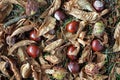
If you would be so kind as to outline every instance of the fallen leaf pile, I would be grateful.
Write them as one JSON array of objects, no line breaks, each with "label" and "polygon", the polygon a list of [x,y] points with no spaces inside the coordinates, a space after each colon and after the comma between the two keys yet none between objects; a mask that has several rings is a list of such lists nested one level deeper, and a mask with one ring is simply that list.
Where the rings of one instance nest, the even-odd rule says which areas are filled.
[{"label": "fallen leaf pile", "polygon": [[[0,0],[0,80],[120,80],[120,0]],[[104,9],[98,12],[96,8],[93,3],[96,1],[101,1],[101,4],[98,3],[98,6],[104,5]]]}]

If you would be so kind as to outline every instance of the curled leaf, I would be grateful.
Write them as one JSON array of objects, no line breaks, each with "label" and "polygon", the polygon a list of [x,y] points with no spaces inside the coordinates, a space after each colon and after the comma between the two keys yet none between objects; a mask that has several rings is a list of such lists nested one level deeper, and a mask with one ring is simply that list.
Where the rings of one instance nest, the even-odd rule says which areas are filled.
[{"label": "curled leaf", "polygon": [[47,41],[52,39],[55,38],[55,35],[53,35],[46,33],[48,34],[43,35],[46,39],[47,37]]},{"label": "curled leaf", "polygon": [[120,21],[116,26],[116,28],[114,34],[115,43],[113,47],[113,51],[115,52],[120,51]]},{"label": "curled leaf", "polygon": [[39,63],[35,60],[31,58],[29,61],[29,62],[32,66],[31,67],[32,70],[37,72],[41,72],[41,67]]},{"label": "curled leaf", "polygon": [[10,77],[9,73],[7,72],[6,67],[5,67],[7,62],[1,61],[0,64],[0,71],[5,75],[8,77]]},{"label": "curled leaf", "polygon": [[34,28],[35,25],[33,24],[29,25],[26,25],[19,28],[14,31],[11,35],[11,37],[13,37],[19,34],[21,34],[27,31],[29,31],[33,28]]},{"label": "curled leaf", "polygon": [[6,38],[6,42],[10,47],[14,45],[15,44],[15,40],[17,40],[13,37],[12,39],[11,36],[7,36]]},{"label": "curled leaf", "polygon": [[30,64],[28,63],[24,64],[23,64],[20,69],[21,74],[23,78],[28,78],[31,72]]},{"label": "curled leaf", "polygon": [[29,40],[23,40],[21,41],[20,41],[13,45],[9,50],[8,56],[9,55],[11,55],[15,49],[17,49],[19,47],[29,45],[33,43],[37,43],[35,41]]},{"label": "curled leaf", "polygon": [[[95,11],[95,10],[92,5],[87,1],[89,0],[83,0],[85,1],[79,0],[70,0],[64,4],[67,6],[63,6],[68,9],[66,10],[69,10],[73,7],[75,7],[79,9],[91,11]],[[68,8],[68,6],[69,6],[69,7]]]},{"label": "curled leaf", "polygon": [[53,30],[55,27],[56,23],[56,19],[55,18],[48,16],[50,17],[46,17],[44,21],[40,27],[39,28],[38,32],[38,36],[41,36],[45,34],[51,30]]},{"label": "curled leaf", "polygon": [[35,80],[41,80],[41,68],[38,62],[33,59],[29,59],[31,60],[29,61],[31,65],[31,68],[33,72],[32,71],[32,76],[34,79]]},{"label": "curled leaf", "polygon": [[42,69],[51,68],[53,66],[49,64],[48,63],[42,56],[41,57],[40,55],[39,59],[41,66]]},{"label": "curled leaf", "polygon": [[53,50],[63,44],[64,40],[63,39],[59,39],[51,43],[44,48],[44,51],[48,51],[49,52]]},{"label": "curled leaf", "polygon": [[50,7],[43,12],[41,16],[40,14],[40,18],[46,18],[44,17],[49,16],[53,14],[56,10],[60,8],[61,4],[61,0],[54,0]]},{"label": "curled leaf", "polygon": [[76,38],[80,37],[81,33],[87,24],[87,22],[83,21],[82,20],[79,24],[79,26],[76,36]]},{"label": "curled leaf", "polygon": [[21,48],[18,48],[18,49],[17,53],[16,53],[21,62],[25,61],[26,60],[26,56],[23,48],[19,47]]},{"label": "curled leaf", "polygon": [[16,79],[17,80],[21,80],[22,78],[18,69],[12,61],[12,59],[11,61],[8,57],[4,56],[1,56],[2,60],[3,58],[4,60],[9,62],[11,67],[11,69],[14,73],[14,75]]}]

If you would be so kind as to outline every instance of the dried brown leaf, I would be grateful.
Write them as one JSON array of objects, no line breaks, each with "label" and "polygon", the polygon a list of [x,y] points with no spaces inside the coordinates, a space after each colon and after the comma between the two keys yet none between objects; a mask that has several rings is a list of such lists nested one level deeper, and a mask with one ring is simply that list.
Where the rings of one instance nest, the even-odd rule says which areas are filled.
[{"label": "dried brown leaf", "polygon": [[103,38],[103,43],[102,41],[103,45],[108,43],[108,37],[107,33],[104,33]]},{"label": "dried brown leaf", "polygon": [[21,74],[23,78],[28,78],[31,72],[31,68],[29,63],[26,63],[22,65],[20,69]]},{"label": "dried brown leaf", "polygon": [[35,27],[35,24],[30,24],[32,25],[26,25],[21,27],[17,29],[12,33],[10,37],[13,37],[19,34],[21,34],[27,31],[29,31]]},{"label": "dried brown leaf", "polygon": [[38,1],[40,6],[43,6],[47,4],[46,0],[36,0]]},{"label": "dried brown leaf", "polygon": [[49,16],[53,14],[56,10],[60,8],[61,4],[61,0],[54,0],[52,4],[51,3],[51,7],[50,5],[49,8],[45,10],[42,14],[41,16],[40,14],[40,18],[46,18],[44,17]]},{"label": "dried brown leaf", "polygon": [[14,80],[15,78],[14,74],[9,80]]},{"label": "dried brown leaf", "polygon": [[49,52],[60,46],[64,43],[64,40],[63,39],[59,39],[51,43],[44,48],[44,52],[45,51]]},{"label": "dried brown leaf", "polygon": [[47,69],[52,67],[52,65],[48,64],[47,60],[46,62],[45,59],[41,56],[40,55],[39,59],[41,66],[42,69]]},{"label": "dried brown leaf", "polygon": [[35,80],[41,80],[41,67],[37,61],[33,59],[30,59],[29,61],[31,65],[31,68],[33,72],[32,71],[32,76],[34,79]]},{"label": "dried brown leaf", "polygon": [[41,36],[45,34],[51,30],[53,30],[55,27],[56,23],[56,19],[50,16],[48,17],[46,17],[44,21],[40,27],[39,28],[38,32],[38,36]]},{"label": "dried brown leaf", "polygon": [[[75,0],[70,0],[70,1],[65,3],[64,6],[67,13],[75,17],[84,21],[94,22],[95,20],[99,19],[100,15],[96,12],[88,12],[81,10],[79,9],[81,8],[76,7],[76,3]],[[83,1],[78,0],[78,1],[81,6],[82,2],[84,2],[85,1],[86,2],[85,0]],[[89,3],[85,3],[83,4],[87,4]],[[88,6],[86,5],[85,5],[83,6]]]},{"label": "dried brown leaf", "polygon": [[18,50],[16,54],[20,60],[22,62],[26,60],[26,56],[24,51],[23,48],[19,47],[21,48],[18,48]]},{"label": "dried brown leaf", "polygon": [[80,31],[79,38],[83,40],[85,38],[86,32],[87,31],[82,31],[81,33]]},{"label": "dried brown leaf", "polygon": [[6,42],[9,46],[10,47],[14,45],[15,43],[15,38],[14,37],[12,38],[9,36],[6,37]]},{"label": "dried brown leaf", "polygon": [[20,41],[13,45],[9,50],[8,56],[9,55],[11,55],[15,49],[17,49],[19,47],[29,45],[33,43],[37,43],[35,41],[29,40],[23,40],[21,41]]},{"label": "dried brown leaf", "polygon": [[13,4],[17,4],[23,6],[21,7],[25,7],[26,1],[27,0],[2,0],[0,1],[5,1]]},{"label": "dried brown leaf", "polygon": [[95,10],[92,5],[87,1],[89,0],[77,0],[79,5],[81,9],[89,10],[90,11],[95,11]]},{"label": "dried brown leaf", "polygon": [[[6,0],[4,1],[9,1],[10,3],[17,4],[25,8],[26,4],[27,4],[27,0]],[[42,6],[47,4],[45,0],[37,0],[39,4],[39,6]]]},{"label": "dried brown leaf", "polygon": [[94,80],[105,80],[109,77],[105,75],[96,74],[98,75],[94,75]]},{"label": "dried brown leaf", "polygon": [[92,76],[99,73],[99,69],[101,69],[96,65],[98,64],[92,63],[87,63],[89,64],[85,65],[85,73],[88,75]]},{"label": "dried brown leaf", "polygon": [[0,64],[0,71],[5,75],[8,77],[10,77],[9,73],[7,72],[6,67],[5,67],[7,62],[3,61],[1,61]]},{"label": "dried brown leaf", "polygon": [[1,56],[2,60],[3,58],[4,60],[9,62],[10,63],[11,69],[14,73],[14,75],[16,79],[17,80],[21,80],[22,78],[18,69],[14,63],[12,62],[13,61],[8,58],[9,57],[3,56]]},{"label": "dried brown leaf", "polygon": [[54,64],[58,64],[60,61],[60,60],[57,56],[53,55],[46,55],[45,58],[46,60]]},{"label": "dried brown leaf", "polygon": [[92,76],[86,75],[88,74],[84,73],[84,69],[83,68],[79,74],[79,78],[78,76],[77,79],[74,80],[105,80],[109,77],[108,76],[99,74],[96,74]]},{"label": "dried brown leaf", "polygon": [[75,80],[88,80],[87,75],[88,74],[85,74],[83,67],[79,74],[79,78]]},{"label": "dried brown leaf", "polygon": [[4,0],[0,2],[0,22],[1,22],[9,15],[13,8],[13,5],[7,1],[4,1]]},{"label": "dried brown leaf", "polygon": [[69,1],[64,3],[64,6],[65,10],[69,11],[74,7],[78,8],[79,10],[80,8],[78,4],[77,5],[78,1],[79,0],[69,0]]},{"label": "dried brown leaf", "polygon": [[78,30],[76,34],[76,40],[79,36],[80,38],[81,33],[87,24],[87,22],[83,21],[82,20],[79,24],[79,26]]},{"label": "dried brown leaf", "polygon": [[43,35],[46,39],[47,37],[47,41],[50,40],[51,40],[56,37],[54,36],[56,35],[52,35],[47,33]]},{"label": "dried brown leaf", "polygon": [[116,26],[116,28],[114,34],[115,43],[113,47],[113,51],[115,52],[120,51],[120,21]]},{"label": "dried brown leaf", "polygon": [[42,74],[42,79],[45,80],[49,80],[49,78],[46,74]]},{"label": "dried brown leaf", "polygon": [[20,3],[16,0],[0,0],[2,1],[9,2],[15,4],[19,4],[20,6]]},{"label": "dried brown leaf", "polygon": [[39,63],[35,60],[32,58],[29,60],[29,62],[31,65],[31,67],[32,71],[41,72],[41,67]]},{"label": "dried brown leaf", "polygon": [[[71,34],[73,33],[67,32],[65,29],[63,33],[65,34],[63,34],[65,38],[66,39],[75,39],[76,38],[76,34]],[[60,33],[61,34],[62,36],[62,33]]]},{"label": "dried brown leaf", "polygon": [[44,60],[45,59],[41,56],[40,55],[39,60],[42,65],[48,64],[48,62]]},{"label": "dried brown leaf", "polygon": [[105,9],[100,13],[100,17],[108,13],[109,11],[109,9]]},{"label": "dried brown leaf", "polygon": [[87,43],[88,45],[88,43],[81,39],[77,39],[78,42],[83,45],[84,48]]},{"label": "dried brown leaf", "polygon": [[73,9],[67,13],[73,16],[84,21],[93,22],[97,20],[97,18],[98,20],[100,16],[99,15],[97,12],[89,12],[83,11],[75,8],[71,8]]},{"label": "dried brown leaf", "polygon": [[[69,10],[73,7],[80,9],[83,9],[91,11],[95,11],[95,10],[92,5],[87,1],[89,0],[70,0],[64,4],[65,6],[64,7],[68,10]],[[69,6],[69,7],[68,8],[68,6]]]},{"label": "dried brown leaf", "polygon": [[95,61],[96,63],[105,62],[105,60],[107,56],[107,55],[104,54],[99,52],[95,52],[94,54],[96,54],[96,60]]},{"label": "dried brown leaf", "polygon": [[80,58],[79,59],[79,63],[82,63],[86,61],[87,60],[87,56],[89,56],[91,52],[91,48],[88,44],[88,46],[86,46],[82,52],[82,54]]},{"label": "dried brown leaf", "polygon": [[35,72],[37,71],[33,71],[32,74],[33,79],[36,80],[42,80],[41,77],[41,73]]},{"label": "dried brown leaf", "polygon": [[[89,2],[86,0],[81,1],[83,0],[71,0],[67,2],[64,4],[64,7],[65,9],[68,14],[73,16],[84,21],[88,21],[92,23],[95,22],[95,21],[100,19],[100,17],[108,13],[110,11],[107,9],[103,10],[100,14],[96,12]],[[91,11],[93,12],[87,12],[80,9],[86,9]],[[79,8],[78,6],[79,4]]]}]

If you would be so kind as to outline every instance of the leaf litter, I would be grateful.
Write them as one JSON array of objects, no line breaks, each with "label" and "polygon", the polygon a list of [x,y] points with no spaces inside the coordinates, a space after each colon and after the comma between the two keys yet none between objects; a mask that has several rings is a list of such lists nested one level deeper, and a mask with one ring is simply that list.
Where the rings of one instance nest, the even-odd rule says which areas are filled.
[{"label": "leaf litter", "polygon": [[[0,24],[0,80],[4,79],[7,80],[34,80],[73,80],[119,80],[120,78],[120,21],[120,0],[101,0],[104,4],[104,8],[101,12],[97,12],[93,5],[94,0],[0,0],[0,19],[1,17]],[[99,39],[104,49],[100,51],[93,51],[92,40]],[[34,45],[38,47],[40,51],[36,58],[33,58],[32,55],[37,53],[29,54],[27,50],[28,46],[31,46]],[[69,23],[76,20],[79,24],[77,28],[76,32],[73,33],[67,30],[67,25]],[[62,11],[65,16],[64,20],[57,20],[55,15],[57,11]],[[104,30],[99,28],[95,29],[95,24],[98,22],[102,22],[104,25]],[[69,52],[69,46],[74,45],[74,49]],[[30,38],[31,32],[31,31],[36,30],[36,34],[33,34]],[[77,70],[77,64],[80,68],[77,73],[74,73],[74,70]],[[57,13],[58,17],[62,17],[61,13]],[[69,61],[76,65],[69,65]],[[36,38],[37,35],[38,41],[33,39]],[[72,66],[70,70],[68,66]],[[73,59],[75,58],[75,60],[70,60]]]}]

